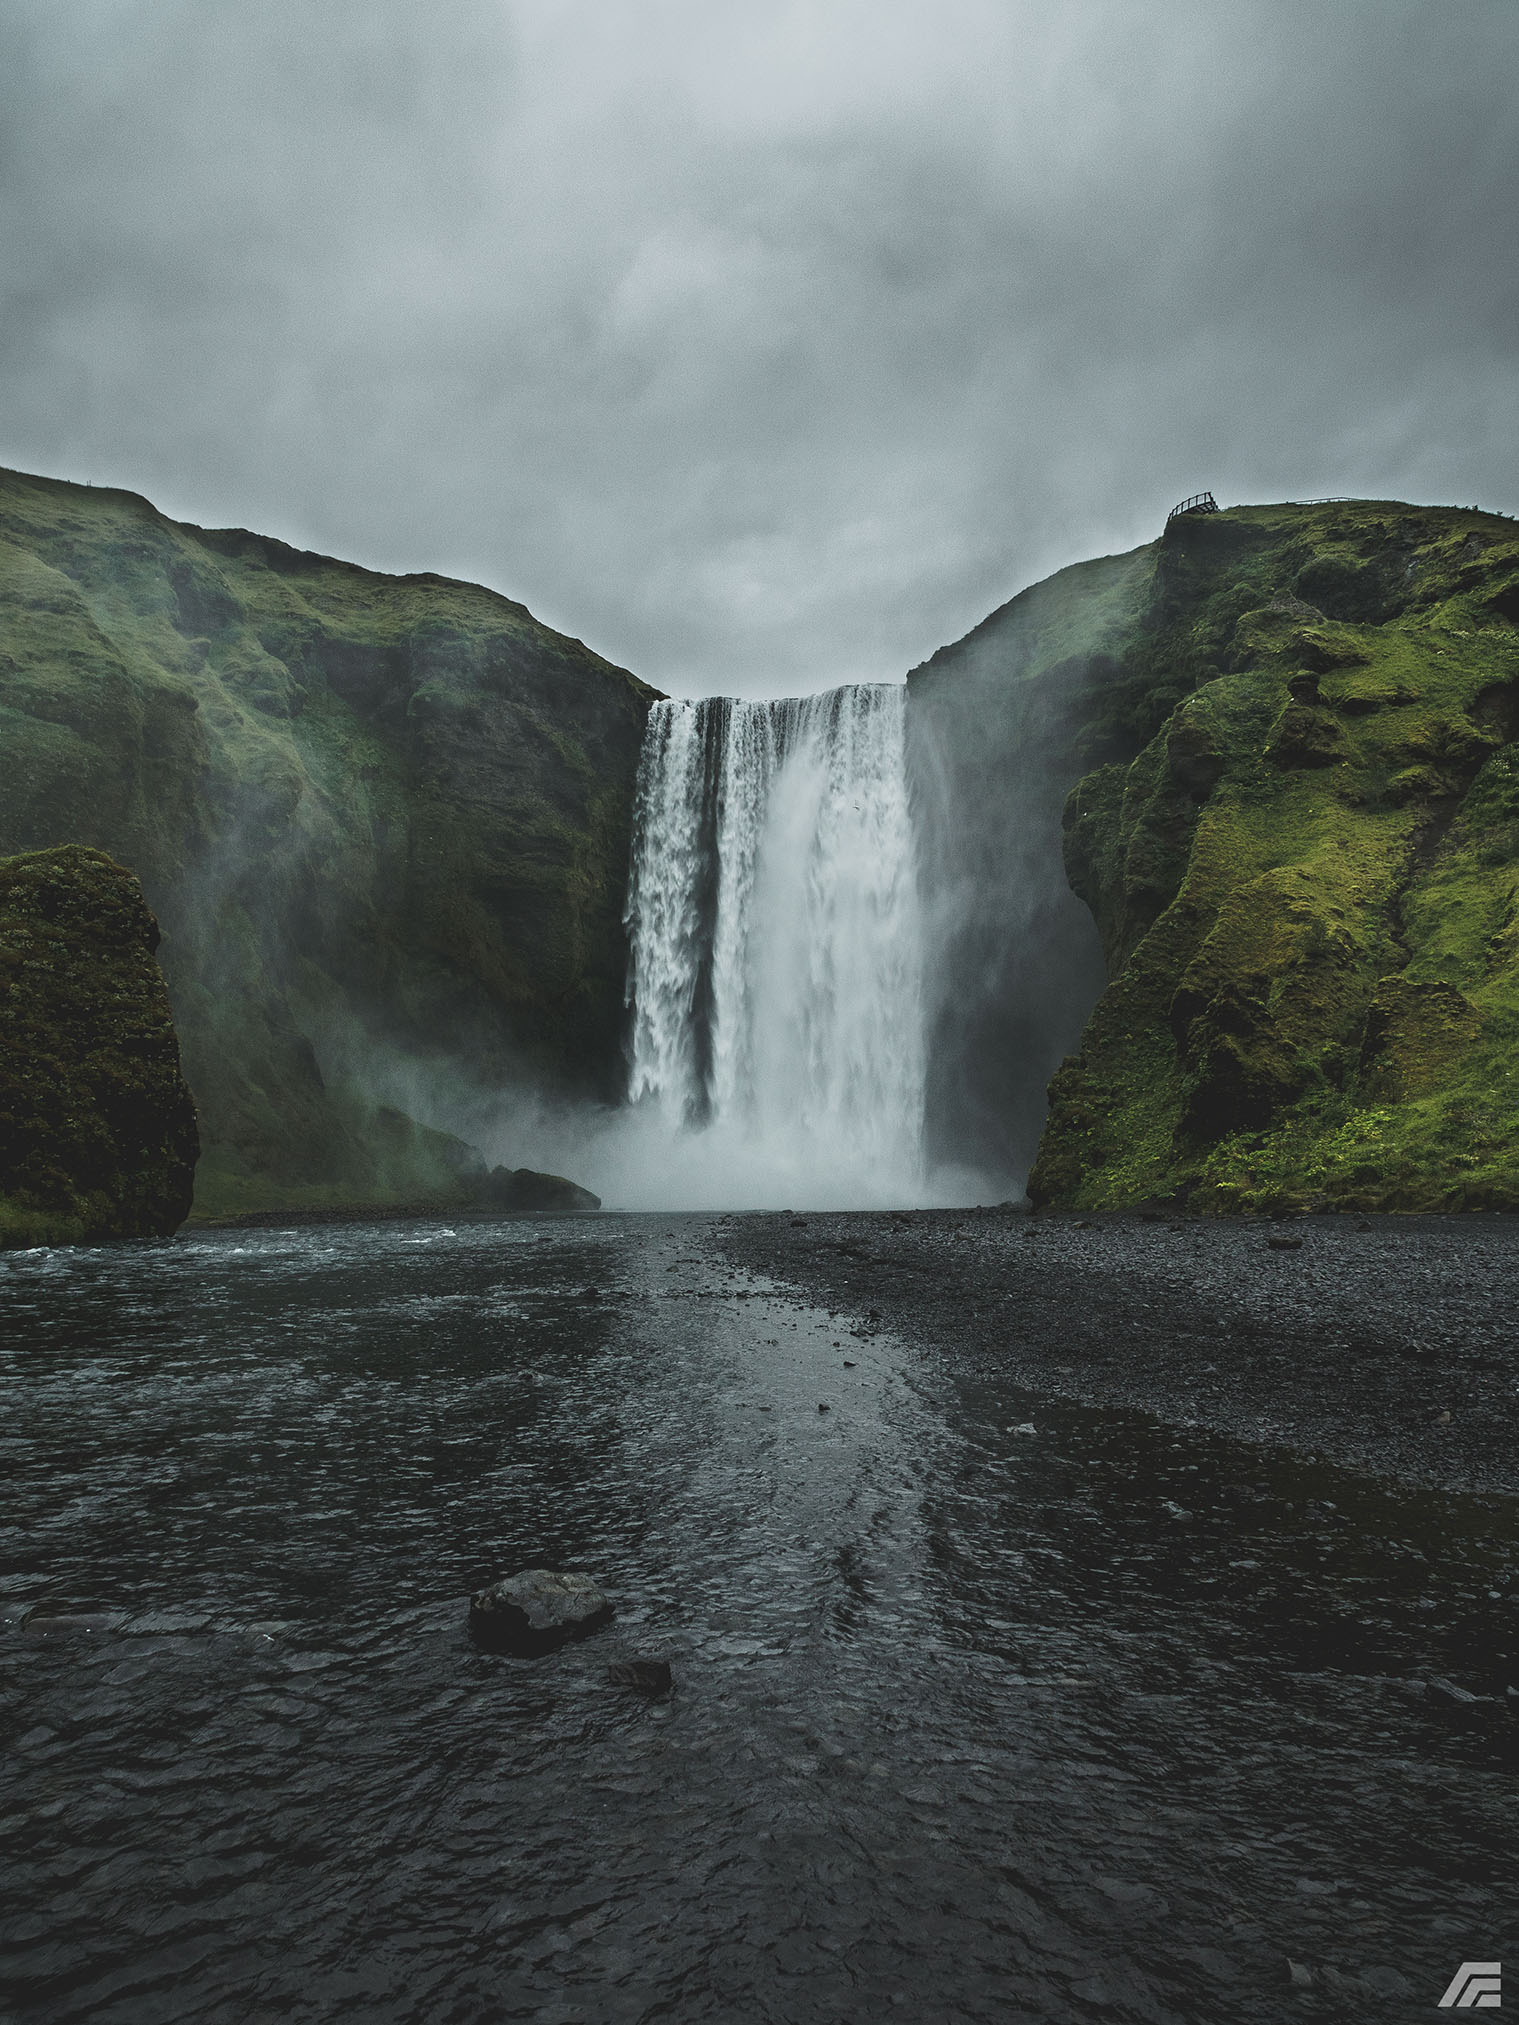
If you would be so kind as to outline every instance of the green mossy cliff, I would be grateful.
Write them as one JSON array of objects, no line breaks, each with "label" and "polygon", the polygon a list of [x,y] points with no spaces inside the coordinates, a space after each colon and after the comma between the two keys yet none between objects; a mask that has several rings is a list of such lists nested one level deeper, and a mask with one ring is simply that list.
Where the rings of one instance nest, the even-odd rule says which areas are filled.
[{"label": "green mossy cliff", "polygon": [[455,1139],[414,1124],[394,1099],[398,1086],[529,1087],[608,1099],[618,1093],[626,959],[622,923],[632,796],[644,719],[654,692],[501,595],[434,576],[386,577],[251,534],[178,525],[132,494],[0,472],[0,852],[91,844],[134,869],[163,928],[162,960],[205,1143],[195,1194],[199,1213],[405,1199],[453,1186],[466,1153]]},{"label": "green mossy cliff", "polygon": [[1090,767],[1065,804],[1065,868],[1099,928],[1110,979],[1073,1056],[1056,1073],[1030,1192],[1037,1203],[1098,1209],[1158,1198],[1216,1211],[1324,1206],[1404,1210],[1519,1207],[1519,526],[1497,515],[1379,502],[1242,508],[1172,520],[1161,541],[1123,561],[1145,572],[1145,596],[1078,651],[1081,708],[1068,751]]},{"label": "green mossy cliff", "polygon": [[195,1109],[184,1080],[164,979],[153,957],[160,935],[135,876],[97,850],[67,847],[0,861],[0,1247],[167,1235],[189,1211],[198,1145]]}]

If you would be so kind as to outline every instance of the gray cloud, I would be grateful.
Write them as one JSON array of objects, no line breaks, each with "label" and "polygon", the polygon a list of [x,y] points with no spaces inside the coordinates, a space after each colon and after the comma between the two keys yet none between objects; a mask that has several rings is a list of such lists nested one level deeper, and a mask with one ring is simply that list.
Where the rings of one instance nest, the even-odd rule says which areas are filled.
[{"label": "gray cloud", "polygon": [[815,0],[753,10],[715,0],[449,0],[430,10],[395,1],[15,0],[0,10],[1,460],[144,491],[182,518],[251,525],[386,569],[434,568],[491,582],[663,687],[763,692],[898,674],[1050,567],[1150,537],[1173,499],[1206,484],[1231,500],[1357,492],[1519,509],[1519,111],[1511,86],[1519,40],[1513,0],[1238,0],[1070,0],[1058,9],[1021,0]]}]

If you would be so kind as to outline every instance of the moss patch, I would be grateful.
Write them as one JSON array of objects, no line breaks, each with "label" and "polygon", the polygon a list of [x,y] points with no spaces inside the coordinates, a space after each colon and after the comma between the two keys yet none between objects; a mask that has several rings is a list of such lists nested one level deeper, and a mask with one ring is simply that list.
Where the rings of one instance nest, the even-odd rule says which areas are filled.
[{"label": "moss patch", "polygon": [[164,980],[154,960],[159,931],[135,877],[97,850],[67,847],[0,860],[0,1247],[164,1235],[182,1223],[190,1207],[198,1140],[194,1107],[184,1080]]}]

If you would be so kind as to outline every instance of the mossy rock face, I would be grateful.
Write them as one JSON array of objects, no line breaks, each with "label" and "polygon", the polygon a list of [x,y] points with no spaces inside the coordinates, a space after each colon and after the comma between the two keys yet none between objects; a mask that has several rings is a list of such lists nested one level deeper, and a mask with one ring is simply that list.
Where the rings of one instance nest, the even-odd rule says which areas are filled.
[{"label": "mossy rock face", "polygon": [[189,1212],[199,1140],[194,1106],[184,1078],[164,980],[154,959],[160,933],[135,876],[100,852],[76,846],[0,860],[0,1246],[70,1243],[167,1235]]},{"label": "mossy rock face", "polygon": [[1173,522],[1155,549],[1151,589],[1126,639],[1108,644],[1114,674],[1095,691],[1080,741],[1104,762],[1075,785],[1066,807],[1066,869],[1102,934],[1110,979],[1075,1053],[1057,1074],[1030,1190],[1037,1202],[1090,1208],[1169,1199],[1203,1209],[1519,1207],[1519,1096],[1513,1067],[1519,1008],[1519,527],[1494,515],[1374,501],[1243,509]]},{"label": "mossy rock face", "polygon": [[1350,756],[1344,731],[1332,713],[1305,701],[1295,700],[1289,702],[1275,724],[1266,753],[1275,766],[1284,769],[1332,766],[1340,763]]},{"label": "mossy rock face", "polygon": [[1438,981],[1419,981],[1393,976],[1380,983],[1367,1012],[1362,1033],[1358,1083],[1361,1095],[1374,1104],[1400,1103],[1414,1097],[1434,1096],[1458,1074],[1463,1054],[1482,1039],[1482,1019],[1473,1003],[1455,986]]},{"label": "mossy rock face", "polygon": [[163,928],[162,958],[205,1142],[195,1208],[207,1213],[409,1200],[452,1186],[459,1142],[394,1118],[407,1110],[448,1125],[450,1091],[472,1099],[507,1085],[605,1100],[620,1095],[627,950],[622,922],[634,782],[644,720],[655,692],[494,592],[433,576],[386,577],[244,532],[181,526],[133,495],[0,472],[0,732],[7,764],[0,851],[86,843],[133,867]]}]

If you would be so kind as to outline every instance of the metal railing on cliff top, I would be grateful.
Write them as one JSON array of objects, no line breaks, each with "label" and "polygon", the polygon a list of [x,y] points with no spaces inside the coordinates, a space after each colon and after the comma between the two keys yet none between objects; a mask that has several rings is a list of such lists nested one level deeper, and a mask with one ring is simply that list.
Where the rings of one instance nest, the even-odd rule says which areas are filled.
[{"label": "metal railing on cliff top", "polygon": [[1185,514],[1199,512],[1208,513],[1220,511],[1211,491],[1205,491],[1191,496],[1173,507],[1167,517],[1167,526],[1176,518]]}]

